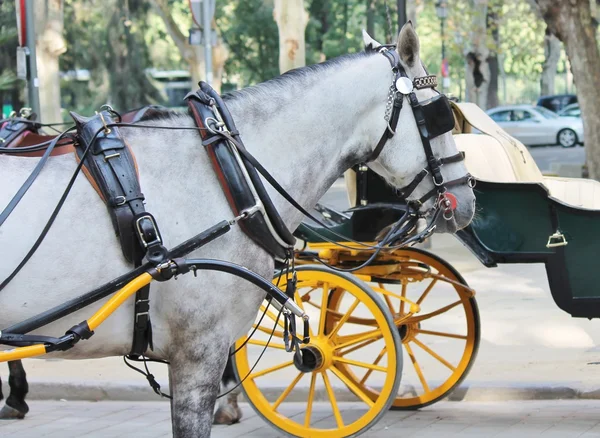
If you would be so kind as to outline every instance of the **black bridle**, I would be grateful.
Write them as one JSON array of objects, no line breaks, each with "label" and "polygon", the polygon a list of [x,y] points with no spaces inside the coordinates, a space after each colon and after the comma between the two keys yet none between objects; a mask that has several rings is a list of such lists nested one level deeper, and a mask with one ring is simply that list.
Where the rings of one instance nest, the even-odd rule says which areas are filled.
[{"label": "black bridle", "polygon": [[[398,197],[417,210],[427,201],[436,195],[439,197],[433,209],[443,208],[445,220],[453,219],[452,203],[447,196],[447,187],[465,184],[474,187],[474,180],[469,173],[455,180],[445,181],[440,168],[446,164],[456,163],[464,160],[464,153],[460,152],[451,156],[438,158],[434,155],[430,142],[434,138],[451,131],[454,126],[454,118],[451,106],[446,96],[440,93],[427,101],[419,102],[415,93],[415,89],[432,88],[436,93],[437,79],[435,75],[427,75],[411,80],[401,64],[399,55],[394,46],[382,46],[377,50],[390,62],[394,76],[393,82],[390,88],[384,119],[388,122],[384,133],[367,161],[372,162],[378,157],[389,139],[394,137],[405,96],[409,100],[417,125],[427,161],[427,167],[421,170],[409,184],[398,191]],[[435,187],[419,198],[407,200],[427,175],[431,175]]]}]

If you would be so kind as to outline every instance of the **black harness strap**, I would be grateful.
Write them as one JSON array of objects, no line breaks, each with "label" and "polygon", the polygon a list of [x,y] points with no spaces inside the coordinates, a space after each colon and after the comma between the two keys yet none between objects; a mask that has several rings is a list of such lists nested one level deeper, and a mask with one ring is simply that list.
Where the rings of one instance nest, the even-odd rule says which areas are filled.
[{"label": "black harness strap", "polygon": [[[89,118],[84,118],[74,113],[70,114],[77,123],[80,146],[75,149],[80,158],[95,133],[104,126],[104,130],[92,147],[91,152],[84,160],[84,164],[103,196],[126,259],[136,267],[141,265],[145,256],[152,263],[157,264],[165,260],[168,251],[162,246],[162,240],[154,217],[146,211],[143,202],[145,198],[141,190],[133,156],[124,141],[117,127],[108,128],[107,125],[114,123],[112,116],[107,110]],[[134,327],[131,354],[136,356],[143,355],[148,348],[152,349],[152,331],[149,313],[149,299],[150,285],[146,285],[136,292],[134,311]]]},{"label": "black harness strap", "polygon": [[[429,75],[415,79],[411,81],[402,66],[398,54],[393,46],[384,46],[379,53],[383,54],[391,64],[394,74],[394,81],[390,90],[390,97],[393,101],[390,115],[386,112],[385,119],[388,123],[382,136],[369,158],[368,162],[376,160],[389,139],[394,136],[403,102],[404,96],[408,97],[419,132],[427,162],[427,167],[419,172],[411,182],[403,188],[398,190],[398,195],[407,202],[413,204],[417,208],[437,193],[441,196],[446,192],[446,187],[463,184],[472,184],[472,178],[469,174],[446,183],[441,172],[441,167],[445,164],[456,163],[464,160],[464,153],[460,152],[448,157],[436,158],[431,147],[430,140],[435,137],[451,130],[447,122],[454,122],[451,109],[445,97],[441,95],[422,103],[418,101],[414,89],[435,88],[437,82],[435,76]],[[427,175],[431,175],[435,187],[417,200],[409,201],[407,199]],[[406,90],[406,94],[400,91],[398,83],[400,78],[408,78],[413,87],[411,91]],[[428,125],[437,115],[430,108],[441,113],[441,123]],[[366,202],[366,196],[361,196],[361,202]],[[367,173],[360,170],[359,174]]]}]

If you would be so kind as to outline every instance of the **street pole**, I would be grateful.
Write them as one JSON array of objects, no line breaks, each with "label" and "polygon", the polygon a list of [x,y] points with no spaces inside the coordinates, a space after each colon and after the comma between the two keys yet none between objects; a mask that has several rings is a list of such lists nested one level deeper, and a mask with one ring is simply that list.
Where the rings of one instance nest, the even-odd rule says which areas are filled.
[{"label": "street pole", "polygon": [[36,36],[35,32],[34,5],[34,0],[26,0],[25,6],[26,22],[26,46],[28,50],[28,103],[33,112],[40,118],[39,84],[39,81],[37,73],[36,50]]},{"label": "street pole", "polygon": [[[441,39],[442,61],[442,65],[444,65],[446,60],[445,41],[445,19],[443,18],[442,17],[440,21],[441,25]],[[443,95],[444,91],[445,81],[445,77],[442,77],[441,92]]]},{"label": "street pole", "polygon": [[210,86],[213,82],[212,61],[212,31],[211,27],[212,17],[211,4],[211,0],[203,0],[203,26],[204,48],[205,57],[206,75],[206,81]]},{"label": "street pole", "polygon": [[398,29],[400,30],[402,27],[407,21],[406,4],[406,0],[397,0],[398,20]]}]

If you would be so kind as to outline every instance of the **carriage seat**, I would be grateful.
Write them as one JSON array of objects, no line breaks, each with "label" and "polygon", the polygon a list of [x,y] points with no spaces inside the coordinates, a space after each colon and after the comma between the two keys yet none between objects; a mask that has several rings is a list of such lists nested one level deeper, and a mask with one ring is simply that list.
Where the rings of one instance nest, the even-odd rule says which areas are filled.
[{"label": "carriage seat", "polygon": [[551,196],[567,204],[580,208],[600,210],[600,182],[594,180],[579,178],[545,177],[540,171],[528,150],[524,145],[506,133],[486,114],[477,105],[470,103],[457,103],[452,102],[455,118],[454,138],[458,149],[465,152],[465,164],[469,172],[479,180],[494,182],[509,182],[538,183],[545,187]]}]

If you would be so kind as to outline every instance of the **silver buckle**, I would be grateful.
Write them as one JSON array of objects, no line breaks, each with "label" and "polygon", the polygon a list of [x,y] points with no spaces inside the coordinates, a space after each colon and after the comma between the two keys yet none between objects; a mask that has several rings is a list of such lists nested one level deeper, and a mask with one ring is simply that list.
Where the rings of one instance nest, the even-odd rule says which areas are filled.
[{"label": "silver buckle", "polygon": [[[141,241],[146,249],[150,244],[159,243],[163,243],[159,235],[158,229],[156,224],[152,217],[148,215],[140,216],[136,221],[136,228]],[[156,240],[149,242],[145,241],[143,232],[141,228],[140,223],[143,219],[147,219],[151,222],[154,232],[156,236]]]},{"label": "silver buckle", "polygon": [[135,322],[137,323],[140,316],[145,315],[149,315],[149,312],[139,312],[141,313],[136,313],[136,315]]},{"label": "silver buckle", "polygon": [[126,197],[124,196],[118,196],[114,198],[116,207],[117,206],[121,206],[124,205],[127,201]]}]

